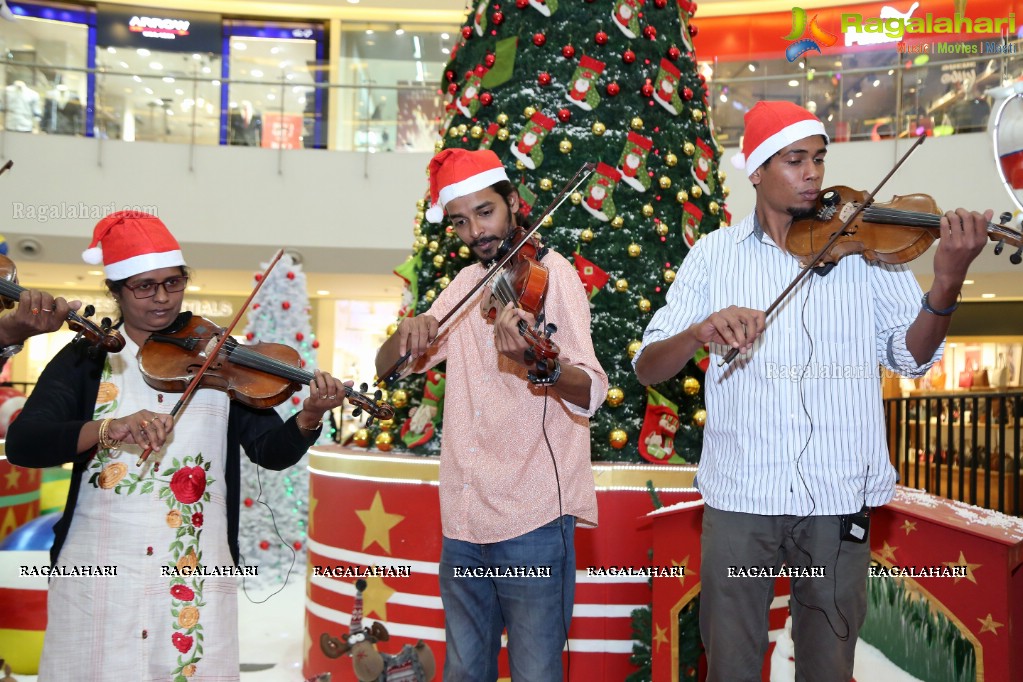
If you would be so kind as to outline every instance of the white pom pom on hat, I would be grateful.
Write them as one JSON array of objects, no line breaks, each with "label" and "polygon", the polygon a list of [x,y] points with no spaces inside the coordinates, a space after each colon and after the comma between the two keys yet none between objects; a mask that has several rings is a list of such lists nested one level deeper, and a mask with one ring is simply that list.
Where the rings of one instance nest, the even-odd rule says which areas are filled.
[{"label": "white pom pom on hat", "polygon": [[432,158],[429,165],[431,207],[426,212],[426,218],[433,223],[440,223],[444,218],[446,204],[457,198],[477,192],[503,180],[508,181],[507,174],[498,156],[491,150],[482,150],[472,151],[458,148],[444,149]]},{"label": "white pom pom on hat", "polygon": [[807,110],[791,102],[785,101],[759,101],[744,116],[745,129],[742,146],[747,176],[751,175],[769,158],[781,149],[804,138],[814,135],[822,135],[827,143],[829,139],[821,121]]},{"label": "white pom pom on hat", "polygon": [[97,265],[103,263],[107,279],[115,281],[123,280],[138,274],[162,268],[186,265],[178,243],[168,229],[156,216],[136,211],[120,211],[105,217],[97,223],[90,246],[81,255],[86,263]]}]

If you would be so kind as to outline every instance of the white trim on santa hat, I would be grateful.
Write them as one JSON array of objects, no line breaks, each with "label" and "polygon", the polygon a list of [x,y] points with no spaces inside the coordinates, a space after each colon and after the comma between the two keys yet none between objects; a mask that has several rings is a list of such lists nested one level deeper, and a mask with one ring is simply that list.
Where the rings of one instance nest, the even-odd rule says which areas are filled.
[{"label": "white trim on santa hat", "polygon": [[443,220],[446,204],[455,199],[487,188],[501,181],[507,181],[508,177],[504,167],[492,168],[460,181],[446,186],[439,191],[437,203],[433,204],[426,213],[427,219],[433,223],[439,223]]},{"label": "white trim on santa hat", "polygon": [[120,281],[138,274],[169,267],[184,266],[185,262],[181,250],[166,252],[144,254],[119,261],[104,267],[106,277],[112,281]]},{"label": "white trim on santa hat", "polygon": [[805,119],[791,124],[761,142],[746,159],[746,173],[749,178],[764,162],[774,154],[787,146],[804,138],[814,135],[822,135],[827,143],[829,139],[822,123],[816,119]]}]

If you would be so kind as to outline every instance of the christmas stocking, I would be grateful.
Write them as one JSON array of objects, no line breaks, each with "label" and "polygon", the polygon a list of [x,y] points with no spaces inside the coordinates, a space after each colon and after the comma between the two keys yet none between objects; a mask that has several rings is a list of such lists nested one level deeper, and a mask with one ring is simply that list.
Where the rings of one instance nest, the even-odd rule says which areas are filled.
[{"label": "christmas stocking", "polygon": [[497,123],[491,123],[485,130],[480,142],[478,149],[483,150],[490,149],[496,138],[497,133],[500,127]]},{"label": "christmas stocking", "polygon": [[399,317],[410,317],[414,315],[416,305],[418,301],[418,274],[421,267],[421,256],[418,252],[415,256],[412,256],[392,271],[404,281],[404,286],[399,313]]},{"label": "christmas stocking", "polygon": [[442,403],[445,390],[445,375],[429,369],[426,374],[426,383],[422,400],[420,404],[415,411],[403,424],[400,434],[403,441],[409,448],[420,446],[432,439],[435,433],[435,425],[439,423],[441,418]]},{"label": "christmas stocking", "polygon": [[520,133],[518,138],[510,150],[527,168],[534,170],[544,161],[541,146],[546,136],[553,128],[555,124],[554,120],[537,111],[533,115],[529,121]]},{"label": "christmas stocking", "polygon": [[462,89],[455,103],[455,105],[459,112],[466,117],[471,118],[474,116],[479,106],[479,94],[481,89],[482,77],[473,72],[467,83]]},{"label": "christmas stocking", "polygon": [[634,132],[629,132],[626,144],[623,150],[617,169],[621,174],[621,180],[629,185],[639,192],[643,192],[650,187],[651,182],[646,165],[647,159],[652,146],[652,140]]},{"label": "christmas stocking", "polygon": [[587,111],[597,107],[601,98],[594,86],[598,77],[604,71],[605,63],[587,56],[583,55],[571,79],[572,88],[566,95],[569,102]]},{"label": "christmas stocking", "polygon": [[693,359],[696,363],[698,368],[705,373],[709,367],[710,361],[709,345],[706,344],[695,352]]},{"label": "christmas stocking", "polygon": [[703,218],[703,213],[701,209],[690,202],[686,202],[683,206],[682,222],[684,239],[689,248],[693,247],[700,235],[699,229]]},{"label": "christmas stocking", "polygon": [[674,63],[666,58],[662,58],[659,71],[655,81],[653,98],[673,115],[678,115],[682,109],[682,101],[678,94],[679,84],[681,73]]},{"label": "christmas stocking", "polygon": [[612,197],[615,187],[621,178],[620,173],[614,168],[603,162],[599,162],[594,175],[590,178],[585,191],[585,198],[581,205],[592,215],[602,221],[607,222],[615,217],[616,211]]},{"label": "christmas stocking", "polygon": [[523,183],[519,183],[517,190],[519,197],[519,214],[523,217],[528,216],[536,202],[536,194],[528,187]]},{"label": "christmas stocking", "polygon": [[481,0],[475,14],[474,19],[473,26],[477,35],[481,37],[484,35],[487,25],[486,11],[489,5],[489,0]]},{"label": "christmas stocking", "polygon": [[621,30],[624,35],[630,39],[635,39],[640,32],[638,16],[639,12],[644,0],[616,0],[612,14],[612,21]]},{"label": "christmas stocking", "polygon": [[696,3],[691,0],[678,0],[681,30],[681,38],[686,50],[691,54],[694,50],[689,29],[689,22],[696,9]]},{"label": "christmas stocking", "polygon": [[546,17],[550,17],[553,13],[557,11],[558,5],[558,0],[529,0],[529,4]]},{"label": "christmas stocking", "polygon": [[715,174],[711,172],[713,159],[713,153],[711,149],[703,139],[696,138],[696,151],[693,158],[693,166],[692,173],[694,178],[705,193],[710,193],[715,190],[716,180]]},{"label": "christmas stocking", "polygon": [[598,266],[576,252],[573,254],[575,266],[590,300],[605,286],[609,279],[609,274]]},{"label": "christmas stocking", "polygon": [[647,407],[639,438],[639,450],[641,455],[652,462],[665,463],[674,456],[674,437],[680,425],[677,405],[652,388],[647,387]]}]

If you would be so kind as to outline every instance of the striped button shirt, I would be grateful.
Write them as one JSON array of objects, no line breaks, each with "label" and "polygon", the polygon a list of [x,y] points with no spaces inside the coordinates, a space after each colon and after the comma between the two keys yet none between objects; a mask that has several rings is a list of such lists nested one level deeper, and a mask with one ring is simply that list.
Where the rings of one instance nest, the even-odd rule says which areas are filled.
[{"label": "striped button shirt", "polygon": [[[922,376],[944,350],[940,346],[928,363],[919,366],[906,346],[906,332],[920,310],[921,289],[906,267],[869,263],[861,257],[847,257],[825,276],[809,273],[767,320],[767,327],[750,352],[721,368],[717,363],[730,347],[711,343],[711,361],[704,380],[707,418],[697,484],[707,504],[717,509],[769,515],[828,515],[849,513],[890,501],[897,475],[889,460],[881,395],[879,364],[905,376]],[[668,292],[665,306],[656,312],[646,330],[638,359],[648,344],[668,338],[730,305],[765,311],[800,270],[797,260],[777,247],[751,214],[741,224],[706,235],[689,252]]]}]

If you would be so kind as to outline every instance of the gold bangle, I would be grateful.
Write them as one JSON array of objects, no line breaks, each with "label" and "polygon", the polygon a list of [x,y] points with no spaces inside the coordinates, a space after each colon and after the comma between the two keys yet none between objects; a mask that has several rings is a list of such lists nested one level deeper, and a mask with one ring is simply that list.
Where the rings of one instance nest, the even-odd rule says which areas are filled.
[{"label": "gold bangle", "polygon": [[101,421],[98,433],[98,445],[100,449],[107,449],[107,450],[115,448],[120,444],[119,440],[108,439],[108,432],[110,423],[113,421],[113,418],[108,418]]}]

